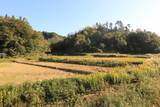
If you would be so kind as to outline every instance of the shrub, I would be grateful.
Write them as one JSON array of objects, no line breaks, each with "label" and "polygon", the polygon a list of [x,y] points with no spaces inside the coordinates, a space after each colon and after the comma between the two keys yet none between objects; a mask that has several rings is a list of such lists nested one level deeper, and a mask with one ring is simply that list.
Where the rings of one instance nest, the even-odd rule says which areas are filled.
[{"label": "shrub", "polygon": [[6,58],[8,56],[4,53],[0,53],[0,58]]}]

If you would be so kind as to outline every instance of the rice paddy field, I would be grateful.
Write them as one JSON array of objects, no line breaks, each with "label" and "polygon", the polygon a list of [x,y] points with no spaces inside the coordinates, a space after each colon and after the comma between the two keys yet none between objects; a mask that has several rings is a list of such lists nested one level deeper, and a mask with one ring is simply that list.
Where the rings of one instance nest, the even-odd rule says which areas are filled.
[{"label": "rice paddy field", "polygon": [[65,55],[61,56],[55,55],[45,55],[29,56],[22,58],[0,59],[0,107],[65,107],[128,107],[160,107],[160,59],[159,55],[148,54],[142,55],[135,55],[112,53],[82,53],[84,54],[73,56]]}]

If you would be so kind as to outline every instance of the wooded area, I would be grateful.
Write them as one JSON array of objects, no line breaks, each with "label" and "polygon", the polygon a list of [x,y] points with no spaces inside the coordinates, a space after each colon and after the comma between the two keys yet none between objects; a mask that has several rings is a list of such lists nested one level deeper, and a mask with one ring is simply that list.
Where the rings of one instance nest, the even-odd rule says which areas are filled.
[{"label": "wooded area", "polygon": [[109,52],[130,53],[136,54],[153,53],[159,53],[160,51],[160,37],[156,34],[151,32],[138,30],[134,31],[130,31],[130,24],[129,24],[125,26],[122,22],[123,21],[118,21],[114,24],[112,23],[108,23],[108,22],[104,24],[98,23],[95,25],[91,27],[87,27],[73,34],[69,34],[66,36],[62,36],[53,32],[41,32],[33,30],[29,23],[26,19],[21,17],[17,19],[13,16],[11,17],[7,16],[3,17],[1,15],[0,20],[0,53],[4,53],[8,55],[8,56],[23,55],[36,52],[36,53],[41,52],[48,52],[57,53],[67,53],[74,54],[72,53],[91,52],[89,53],[96,52]]}]

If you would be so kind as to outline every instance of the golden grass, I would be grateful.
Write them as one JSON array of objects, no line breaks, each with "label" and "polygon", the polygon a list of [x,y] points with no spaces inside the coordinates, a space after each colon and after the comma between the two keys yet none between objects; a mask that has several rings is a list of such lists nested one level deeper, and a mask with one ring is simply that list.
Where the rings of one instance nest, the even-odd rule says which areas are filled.
[{"label": "golden grass", "polygon": [[[0,65],[0,79],[1,77],[0,85],[13,84],[18,84],[22,83],[26,81],[33,81],[46,80],[56,78],[67,78],[80,76],[83,72],[84,71],[93,73],[100,72],[107,72],[112,70],[113,69],[102,67],[94,67],[81,65],[69,64],[56,63],[46,62],[32,62],[26,61],[25,60],[26,64],[20,63],[12,63],[14,62],[2,63]],[[81,71],[82,73],[76,73],[76,71]],[[73,72],[68,71],[70,70],[73,70]],[[20,62],[24,62],[24,59],[23,61]],[[75,69],[75,73],[74,71]],[[32,65],[29,65],[30,64]]]},{"label": "golden grass", "polygon": [[36,81],[49,79],[56,78],[66,78],[78,76],[78,74],[71,73],[56,69],[45,68],[36,66],[24,65],[25,64],[11,63],[3,63],[2,67],[0,69],[0,76],[1,82],[0,80],[0,85],[13,84],[17,84],[22,83],[26,81]]},{"label": "golden grass", "polygon": [[[102,67],[94,66],[90,66],[71,64],[60,63],[48,62],[28,62],[30,63],[40,65],[43,67],[31,65],[17,63],[11,62],[2,62],[4,63],[0,63],[0,79],[1,77],[0,85],[13,84],[18,84],[22,83],[26,81],[33,81],[46,80],[56,78],[67,78],[79,76],[82,74],[79,74],[71,72],[67,72],[67,69],[85,71],[93,73],[102,72],[114,71],[117,69],[122,69],[123,72],[123,69],[134,69],[135,71],[141,67],[141,69],[144,67],[143,72],[148,67],[150,68],[149,64],[144,64],[139,66],[129,66],[129,65],[123,68],[118,68],[116,67],[112,69],[113,68]],[[94,54],[89,54],[85,56],[47,56],[57,59],[73,60],[96,61],[107,60],[112,61],[110,60],[117,61],[124,61],[131,62],[138,61],[142,61],[146,63],[150,60],[142,58],[134,58],[133,55],[127,55],[129,56],[127,57],[95,57],[92,55],[108,55],[108,53],[102,53],[96,54],[98,53],[92,53]],[[20,61],[27,61],[22,59],[21,59],[18,58],[13,60]],[[126,54],[113,54],[116,55],[127,56]],[[52,67],[54,68],[50,68],[44,67],[42,66],[47,66]],[[43,57],[45,56],[40,56]],[[37,56],[36,59],[38,58]],[[65,70],[60,70],[63,69]]]},{"label": "golden grass", "polygon": [[120,58],[122,57],[115,57],[117,58],[113,57],[98,57],[100,58],[89,56],[52,56],[52,58],[59,59],[74,60],[83,60],[98,61],[102,61],[103,59],[103,61],[107,60],[114,61],[126,61],[130,62],[139,61],[145,61],[145,59],[143,58],[136,58],[126,57]]},{"label": "golden grass", "polygon": [[[71,104],[79,99],[77,96],[82,95],[88,94],[95,93],[99,91],[103,91],[107,89],[107,94],[111,94],[116,96],[107,97],[105,100],[108,101],[113,101],[113,104],[118,104],[114,102],[120,101],[128,106],[128,105],[139,104],[141,105],[141,101],[145,102],[149,102],[148,105],[151,106],[152,104],[159,105],[159,92],[157,87],[159,81],[152,83],[152,78],[158,79],[160,74],[159,71],[159,63],[160,59],[156,57],[155,58],[145,59],[143,64],[135,65],[127,65],[124,67],[114,67],[110,70],[113,72],[103,73],[96,73],[86,76],[79,75],[72,73],[70,75],[64,71],[59,70],[54,68],[72,69],[77,70],[82,70],[91,72],[95,72],[96,67],[91,67],[82,65],[68,64],[61,63],[39,62],[34,62],[24,61],[20,60],[19,62],[15,63],[2,63],[7,66],[0,67],[0,77],[3,81],[7,83],[14,82],[22,82],[28,80],[35,81],[40,80],[36,78],[42,79],[57,78],[61,78],[74,77],[79,76],[78,78],[64,79],[56,79],[41,82],[31,83],[25,83],[10,90],[9,91],[10,87],[3,86],[0,94],[0,101],[1,105],[7,104],[11,105],[15,105],[15,99],[19,99],[17,104],[32,104],[30,105],[37,104],[50,104],[55,101],[59,102],[63,101]],[[148,84],[148,79],[150,84],[157,84],[151,88]],[[120,59],[124,60],[125,58],[106,58],[108,59]],[[85,58],[92,59],[91,55],[88,57],[86,56],[81,58]],[[132,59],[137,60],[137,58],[128,58],[129,62]],[[58,58],[62,58],[65,56],[58,56]],[[74,58],[73,56],[67,57],[68,58]],[[90,100],[97,101],[94,98]],[[108,68],[104,68],[107,72]],[[95,97],[94,95],[90,97]],[[80,58],[80,56],[76,57]],[[123,96],[123,92],[125,92]],[[108,98],[112,98],[110,99],[108,100]],[[131,104],[130,101],[128,101],[131,100]],[[52,68],[49,67],[54,67]],[[101,68],[103,67],[98,67]],[[118,96],[118,101],[117,99]]]}]

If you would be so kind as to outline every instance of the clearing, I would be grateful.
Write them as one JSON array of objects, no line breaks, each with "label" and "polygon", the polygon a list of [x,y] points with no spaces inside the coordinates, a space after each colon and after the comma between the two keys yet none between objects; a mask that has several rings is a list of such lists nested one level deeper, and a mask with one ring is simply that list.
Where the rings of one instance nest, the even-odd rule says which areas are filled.
[{"label": "clearing", "polygon": [[35,81],[46,80],[56,78],[65,78],[76,77],[81,75],[85,75],[88,74],[102,71],[104,72],[111,71],[111,69],[110,68],[89,66],[72,64],[58,63],[46,62],[42,62],[24,61],[18,61],[16,62],[10,62],[0,63],[0,79],[1,77],[0,85],[13,84],[18,84],[22,83],[26,81]]}]

